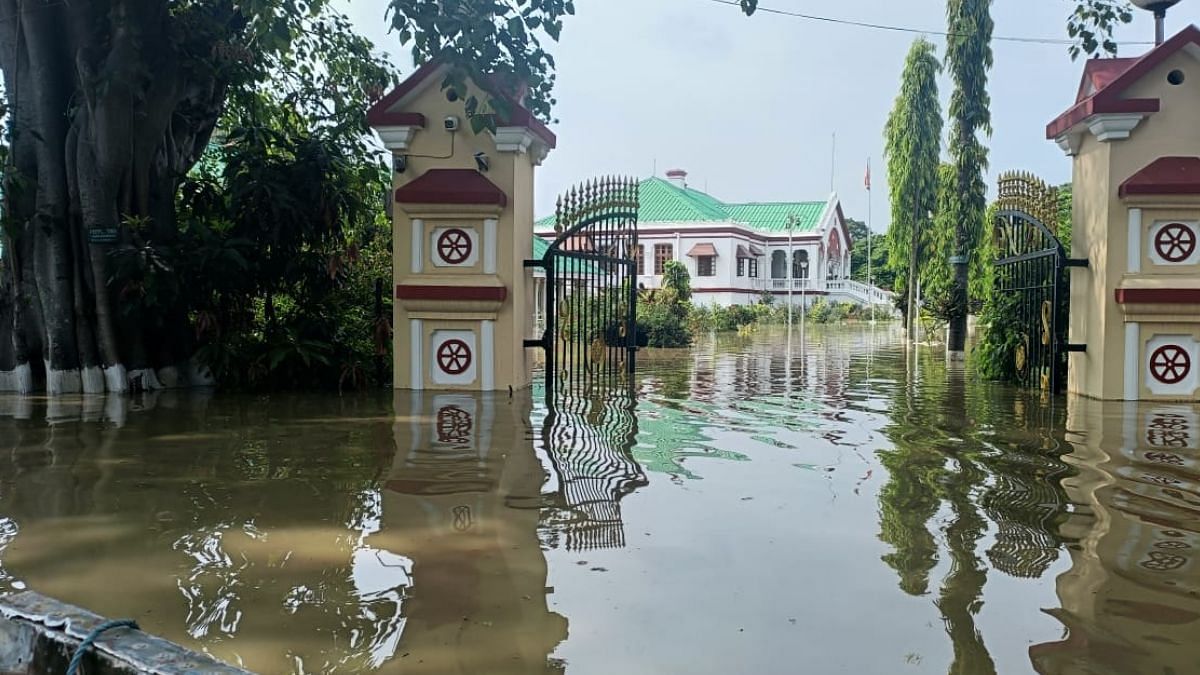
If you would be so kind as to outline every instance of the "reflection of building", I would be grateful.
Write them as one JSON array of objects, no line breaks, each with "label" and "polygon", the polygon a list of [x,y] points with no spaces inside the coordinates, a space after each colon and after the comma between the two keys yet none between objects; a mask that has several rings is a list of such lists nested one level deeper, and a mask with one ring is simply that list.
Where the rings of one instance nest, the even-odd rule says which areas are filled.
[{"label": "reflection of building", "polygon": [[[639,232],[638,283],[650,289],[661,287],[664,262],[677,261],[687,266],[696,302],[726,306],[758,303],[764,292],[785,298],[791,286],[797,304],[807,291],[809,300],[828,295],[831,300],[892,305],[890,292],[849,280],[851,243],[839,200],[835,194],[825,201],[728,204],[686,185],[686,171],[668,172],[669,181],[652,176],[639,184]],[[553,237],[553,216],[536,222],[537,235]],[[789,225],[793,230],[789,247]]]},{"label": "reflection of building", "polygon": [[1079,474],[1062,481],[1073,502],[1079,506],[1063,526],[1064,533],[1080,542],[1070,549],[1073,565],[1056,583],[1062,608],[1050,611],[1070,630],[1066,640],[1033,646],[1029,654],[1038,673],[1070,675],[1088,673],[1200,673],[1200,547],[1200,411],[1191,405],[1105,404],[1090,400],[1072,399],[1067,428],[1087,430],[1087,437],[1067,459],[1078,466]]},{"label": "reflection of building", "polygon": [[514,399],[483,394],[410,395],[397,393],[394,431],[397,455],[384,483],[379,530],[368,539],[370,544],[385,550],[400,551],[411,559],[411,584],[404,607],[406,622],[394,660],[407,673],[475,672],[524,674],[560,672],[549,655],[567,635],[566,619],[548,610],[546,595],[547,568],[538,537],[540,494],[545,472],[535,456],[528,418],[531,406],[529,394],[518,393]]}]

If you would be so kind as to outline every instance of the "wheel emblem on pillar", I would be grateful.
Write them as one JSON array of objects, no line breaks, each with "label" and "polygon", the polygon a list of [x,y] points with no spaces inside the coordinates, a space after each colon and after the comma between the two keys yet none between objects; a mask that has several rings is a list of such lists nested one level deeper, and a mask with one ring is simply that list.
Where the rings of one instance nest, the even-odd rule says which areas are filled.
[{"label": "wheel emblem on pillar", "polygon": [[1196,234],[1191,227],[1181,223],[1172,223],[1163,227],[1156,233],[1154,242],[1155,250],[1163,260],[1172,263],[1182,262],[1190,258],[1196,250],[1197,240]]},{"label": "wheel emblem on pillar", "polygon": [[437,249],[439,257],[446,263],[452,265],[458,265],[464,263],[471,255],[473,248],[473,244],[469,234],[462,229],[452,228],[442,233],[438,238]]},{"label": "wheel emblem on pillar", "polygon": [[463,340],[451,339],[442,343],[437,350],[436,357],[439,368],[448,375],[459,375],[467,371],[472,362],[472,354],[469,346]]},{"label": "wheel emblem on pillar", "polygon": [[1150,358],[1150,368],[1152,376],[1160,383],[1170,385],[1179,383],[1190,374],[1191,366],[1191,359],[1189,355],[1182,347],[1175,345],[1165,345],[1155,349]]}]

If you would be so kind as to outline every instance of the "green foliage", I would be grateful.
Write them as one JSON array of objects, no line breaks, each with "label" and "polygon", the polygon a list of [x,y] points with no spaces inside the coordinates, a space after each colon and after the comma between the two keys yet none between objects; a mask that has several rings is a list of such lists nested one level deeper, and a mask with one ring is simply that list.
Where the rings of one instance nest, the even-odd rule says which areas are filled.
[{"label": "green foliage", "polygon": [[750,305],[735,305],[728,307],[713,305],[704,305],[693,308],[689,318],[689,325],[693,332],[719,332],[738,331],[751,326],[776,322],[777,317],[781,323],[786,321],[786,307],[781,316],[776,308],[767,304],[758,303]]},{"label": "green foliage", "polygon": [[[865,223],[852,219],[846,219],[853,243],[851,259],[851,278],[862,283],[868,283],[868,269],[874,285],[891,290],[895,282],[895,273],[888,265],[888,237],[877,234],[869,234]],[[872,260],[868,268],[868,251]]]},{"label": "green foliage", "polygon": [[677,301],[681,303],[689,303],[692,297],[690,283],[690,276],[684,264],[673,260],[665,262],[663,272],[663,288],[668,291],[673,292]]},{"label": "green foliage", "polygon": [[992,293],[985,302],[980,319],[983,335],[975,350],[976,369],[986,379],[1001,381],[1016,381],[1015,353],[1021,341],[1019,323],[1013,320],[1019,313],[1018,299],[1020,295]]},{"label": "green foliage", "polygon": [[136,289],[157,286],[153,266],[117,267],[118,282],[137,291],[131,309],[153,317],[167,307],[183,307],[192,325],[199,360],[209,366],[223,386],[238,388],[353,388],[378,383],[375,364],[383,364],[383,380],[390,374],[390,294],[384,293],[376,315],[376,284],[391,288],[391,226],[379,199],[390,187],[390,172],[367,147],[362,86],[388,81],[391,72],[366,40],[351,33],[344,17],[317,15],[310,27],[318,33],[299,32],[294,38],[295,49],[272,62],[271,76],[279,88],[245,88],[231,92],[221,126],[227,130],[182,183],[176,205],[181,233],[177,245],[156,250],[179,282],[169,298]]},{"label": "green foliage", "polygon": [[818,298],[809,308],[807,314],[808,319],[815,323],[822,324],[830,322],[833,317],[833,307],[825,298]]},{"label": "green foliage", "polygon": [[[922,37],[914,42],[906,60],[901,80],[901,89],[885,126],[887,169],[890,188],[892,223],[887,235],[888,268],[895,277],[893,288],[900,298],[905,298],[912,246],[912,236],[915,226],[919,234],[928,227],[927,216],[936,206],[938,191],[938,173],[943,123],[941,106],[939,101],[937,79],[941,69],[934,45]],[[918,252],[923,248],[918,241]]]},{"label": "green foliage", "polygon": [[[980,138],[980,133],[991,136],[990,97],[987,88],[989,71],[994,63],[991,43],[994,26],[990,13],[991,0],[948,0],[947,8],[948,30],[946,62],[954,86],[949,109],[952,125],[949,148],[955,171],[953,187],[943,184],[944,195],[939,201],[939,229],[952,229],[952,240],[943,243],[946,255],[968,256],[968,280],[973,267],[978,268],[987,205],[984,173],[988,167],[988,150]],[[958,317],[964,323],[969,307],[969,289],[952,285],[946,318]]]},{"label": "green foliage", "polygon": [[1133,19],[1132,5],[1126,0],[1077,0],[1078,4],[1068,19],[1068,34],[1076,42],[1068,49],[1073,59],[1083,56],[1093,56],[1101,52],[1109,56],[1116,56],[1119,47],[1113,38],[1113,30],[1120,25],[1130,23]]},{"label": "green foliage", "polygon": [[686,347],[691,344],[692,335],[687,323],[688,307],[679,305],[658,298],[638,303],[638,329],[644,331],[648,339],[648,346],[656,348],[671,348]]},{"label": "green foliage", "polygon": [[690,346],[692,337],[688,322],[692,308],[691,303],[690,276],[685,266],[677,261],[669,261],[664,265],[663,288],[652,292],[643,294],[638,303],[637,318],[639,329],[645,331],[650,347],[672,348]]}]

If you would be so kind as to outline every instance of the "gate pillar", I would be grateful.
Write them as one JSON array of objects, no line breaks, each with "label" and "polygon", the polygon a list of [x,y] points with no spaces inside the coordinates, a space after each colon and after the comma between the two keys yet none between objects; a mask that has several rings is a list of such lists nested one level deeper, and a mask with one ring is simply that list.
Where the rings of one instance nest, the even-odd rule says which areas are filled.
[{"label": "gate pillar", "polygon": [[1195,122],[1200,112],[1200,30],[1193,25],[1138,59],[1089,61],[1074,106],[1049,125],[1046,133],[1074,159],[1072,257],[1088,259],[1089,269],[1072,271],[1070,343],[1086,344],[1086,352],[1072,355],[1067,388],[1072,392],[1109,400],[1200,400],[1200,192],[1200,139]]},{"label": "gate pillar", "polygon": [[[520,96],[466,82],[464,91],[441,88],[449,73],[449,66],[431,61],[370,108],[367,120],[391,153],[395,192],[392,200],[394,304],[393,309],[393,382],[397,389],[487,391],[526,388],[531,378],[523,341],[532,334],[533,283],[523,264],[532,251],[534,169],[555,145],[555,136],[520,103]],[[475,97],[483,110],[490,99],[504,101],[505,114],[494,113],[495,131],[473,131],[472,118],[465,113],[464,101]]]}]

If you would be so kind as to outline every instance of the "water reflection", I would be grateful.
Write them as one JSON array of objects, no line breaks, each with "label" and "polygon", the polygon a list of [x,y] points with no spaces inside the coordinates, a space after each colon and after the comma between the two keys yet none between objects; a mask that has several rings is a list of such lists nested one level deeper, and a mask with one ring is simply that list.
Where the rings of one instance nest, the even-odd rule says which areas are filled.
[{"label": "water reflection", "polygon": [[1078,545],[1070,547],[1071,569],[1058,577],[1057,588],[1062,606],[1048,611],[1068,630],[1063,640],[1041,643],[1030,648],[1030,657],[1039,673],[1095,672],[1100,673],[1183,673],[1200,671],[1200,649],[1195,638],[1200,632],[1200,486],[1200,411],[1189,405],[1108,404],[1073,399],[1069,407],[1068,426],[1077,449],[1067,460],[1079,468],[1078,475],[1063,483],[1078,508],[1064,526],[1077,534]]},{"label": "water reflection", "polygon": [[542,446],[552,470],[547,492],[549,496],[543,518],[543,544],[556,548],[564,534],[566,550],[577,551],[624,547],[626,542],[620,502],[627,495],[649,483],[641,465],[630,454],[639,432],[635,403],[620,395],[606,397],[564,401],[553,413],[545,414],[542,424]]},{"label": "water reflection", "polygon": [[934,350],[905,350],[889,328],[808,331],[804,345],[778,334],[704,340],[693,350],[649,355],[640,362],[638,406],[607,397],[576,401],[550,416],[533,394],[253,398],[164,393],[136,398],[0,399],[0,591],[26,586],[109,615],[134,617],[154,632],[263,672],[564,673],[659,672],[1168,673],[1200,672],[1200,415],[1196,405],[1148,406],[1047,398],[979,381],[969,370],[950,369]]},{"label": "water reflection", "polygon": [[165,394],[136,400],[21,401],[6,408],[20,418],[4,425],[6,452],[0,455],[0,536],[4,589],[29,587],[109,615],[136,617],[145,628],[261,672],[354,672],[402,667],[405,672],[561,673],[550,653],[566,635],[566,619],[546,609],[546,565],[538,539],[543,466],[536,459],[529,424],[531,400],[466,396],[396,397],[395,401],[289,397],[266,400]]}]

